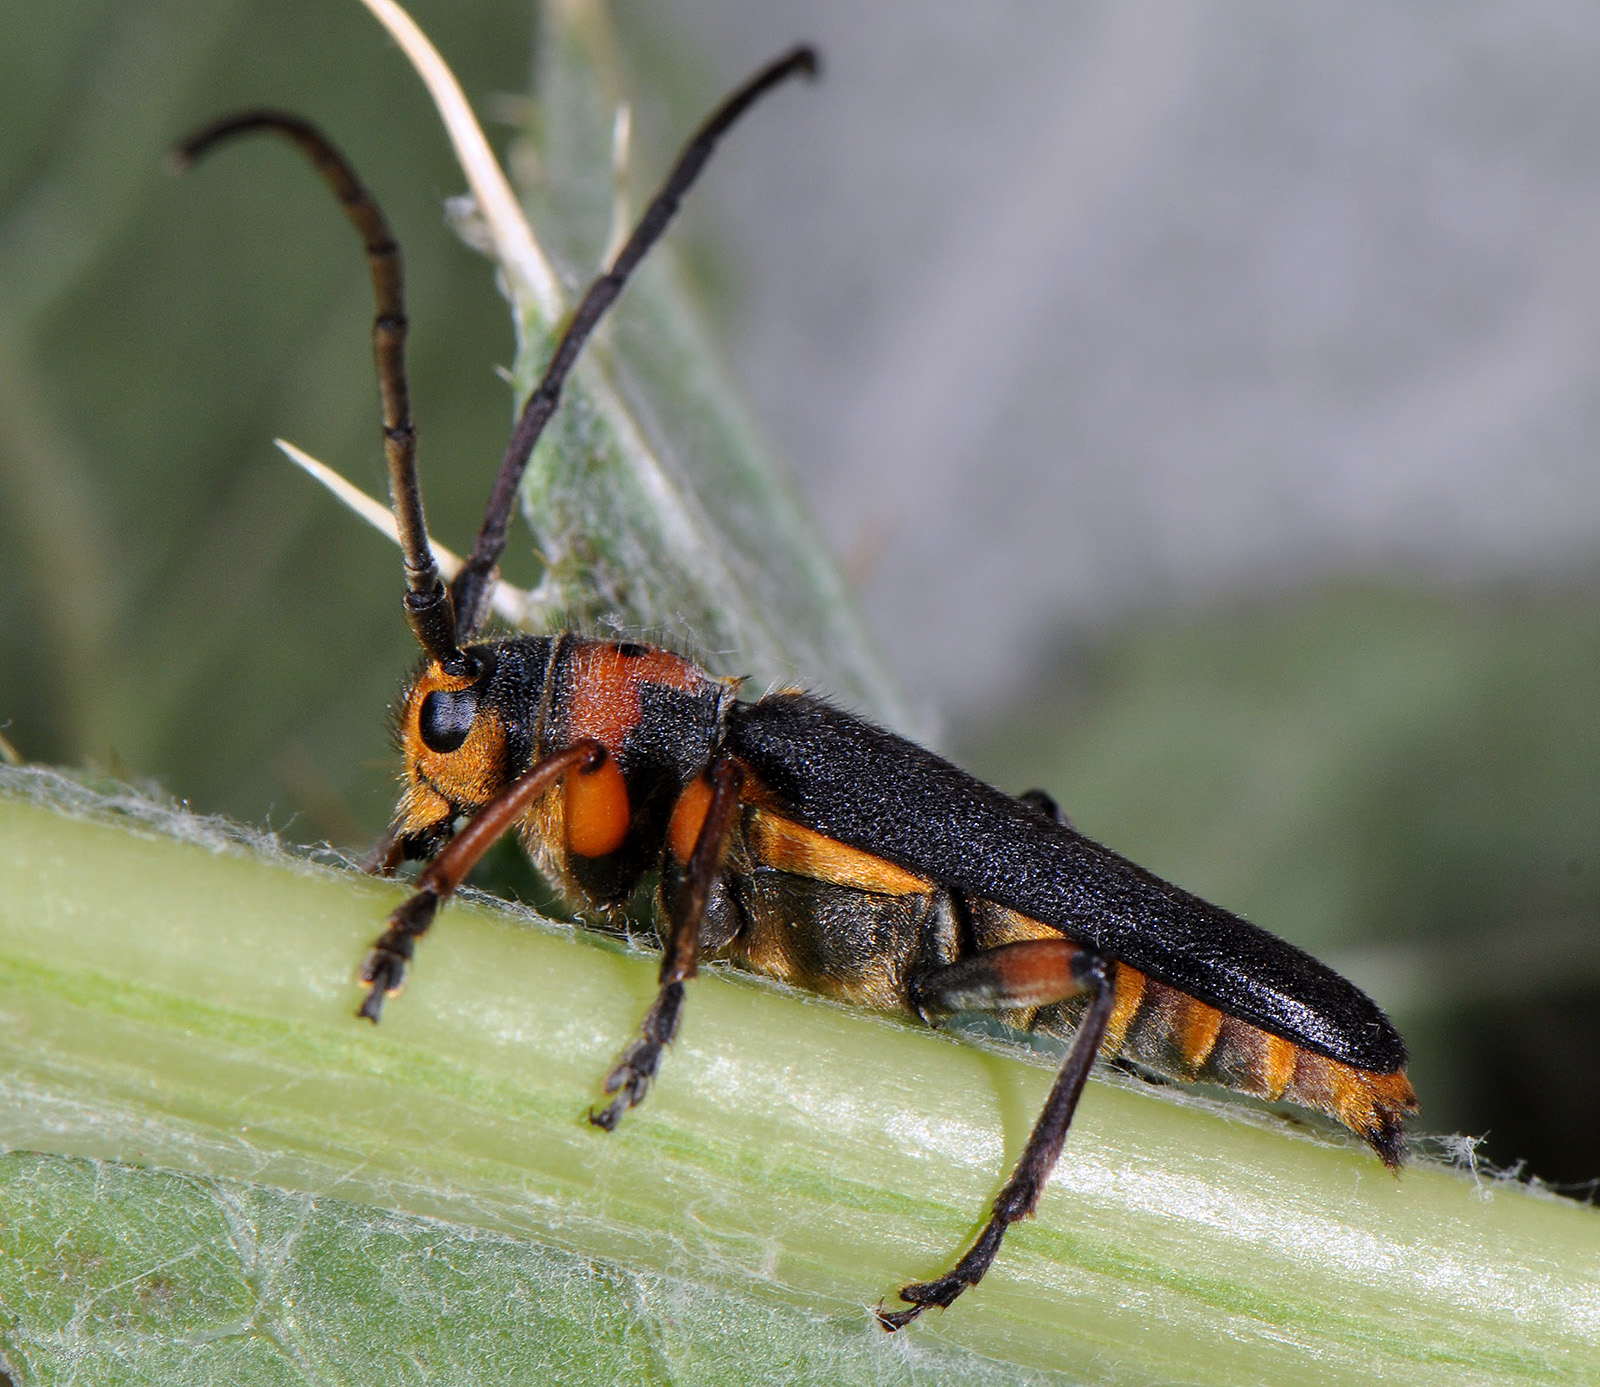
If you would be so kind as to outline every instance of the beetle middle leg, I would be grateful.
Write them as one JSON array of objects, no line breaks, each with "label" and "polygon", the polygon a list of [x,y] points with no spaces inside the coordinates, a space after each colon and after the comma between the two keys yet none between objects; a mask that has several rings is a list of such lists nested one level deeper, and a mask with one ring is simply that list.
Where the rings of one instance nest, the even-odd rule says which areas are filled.
[{"label": "beetle middle leg", "polygon": [[1026,791],[1017,797],[1021,802],[1045,817],[1067,828],[1072,828],[1073,824],[1068,814],[1048,792],[1036,788]]},{"label": "beetle middle leg", "polygon": [[898,1293],[909,1309],[875,1312],[884,1329],[892,1332],[906,1325],[931,1306],[947,1307],[967,1288],[977,1284],[993,1262],[1009,1225],[1032,1214],[1061,1152],[1085,1082],[1106,1031],[1115,1001],[1114,966],[1101,956],[1062,939],[1026,941],[998,947],[935,970],[917,980],[914,990],[917,1008],[925,1014],[966,1010],[1011,1010],[1047,1004],[1086,990],[1093,993],[1072,1045],[1013,1173],[995,1200],[989,1220],[973,1245],[947,1273],[931,1282],[907,1284]]},{"label": "beetle middle leg", "polygon": [[624,1113],[642,1101],[659,1067],[663,1051],[676,1035],[684,1001],[686,981],[696,974],[702,921],[740,813],[739,793],[743,785],[743,771],[735,761],[720,761],[709,774],[710,796],[681,884],[672,899],[657,996],[641,1024],[639,1037],[630,1044],[604,1083],[604,1093],[615,1096],[603,1109],[589,1113],[590,1122],[610,1132]]}]

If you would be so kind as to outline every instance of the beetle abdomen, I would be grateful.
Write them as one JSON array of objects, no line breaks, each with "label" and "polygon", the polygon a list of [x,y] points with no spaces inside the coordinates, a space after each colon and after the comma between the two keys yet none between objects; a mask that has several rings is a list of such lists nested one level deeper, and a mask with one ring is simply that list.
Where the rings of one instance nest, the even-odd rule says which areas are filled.
[{"label": "beetle abdomen", "polygon": [[[1116,1002],[1100,1051],[1103,1059],[1122,1057],[1155,1074],[1183,1082],[1208,1083],[1267,1101],[1286,1101],[1332,1117],[1364,1139],[1391,1168],[1400,1164],[1403,1117],[1417,1109],[1415,1094],[1402,1068],[1367,1070],[1318,1053],[1157,980],[1120,961],[1115,974]],[[1028,940],[1060,941],[1061,935],[1050,926],[982,900],[968,905],[974,942],[979,949],[993,949]],[[1071,1038],[1086,1002],[1079,997],[1010,1015],[1006,1018],[1020,1029]]]},{"label": "beetle abdomen", "polygon": [[[1376,1072],[1357,1068],[1299,1046],[1150,978],[1127,965],[1118,964],[1116,977],[1117,1003],[1101,1053],[1105,1058],[1123,1057],[1156,1074],[1186,1082],[1208,1083],[1267,1101],[1284,1101],[1331,1116],[1366,1141],[1391,1168],[1400,1165],[1403,1118],[1417,1109],[1415,1093],[1403,1070]],[[1040,1009],[1029,1028],[1067,1038],[1072,1034],[1083,1003],[1074,1001]]]}]

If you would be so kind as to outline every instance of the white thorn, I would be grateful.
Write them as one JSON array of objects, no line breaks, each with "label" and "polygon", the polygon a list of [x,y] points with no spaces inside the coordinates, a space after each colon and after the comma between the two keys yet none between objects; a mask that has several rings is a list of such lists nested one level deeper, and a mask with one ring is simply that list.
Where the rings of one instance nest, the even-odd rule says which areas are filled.
[{"label": "white thorn", "polygon": [[533,308],[547,324],[557,321],[565,310],[566,297],[481,129],[454,74],[415,22],[395,0],[362,0],[366,6],[385,27],[421,77],[437,107],[463,171],[494,242],[498,260],[520,308]]},{"label": "white thorn", "polygon": [[[363,491],[334,470],[286,440],[279,438],[273,442],[289,459],[326,488],[349,509],[399,546],[398,529],[390,508]],[[493,609],[513,626],[520,626],[530,610],[531,594],[502,580],[497,580],[492,597]],[[430,538],[430,545],[439,568],[445,579],[452,580],[462,567],[463,559]]]},{"label": "white thorn", "polygon": [[631,106],[625,102],[618,104],[614,117],[612,151],[613,199],[612,220],[607,244],[601,258],[601,268],[609,267],[624,245],[631,230],[631,210],[627,184],[627,178],[631,149]]}]

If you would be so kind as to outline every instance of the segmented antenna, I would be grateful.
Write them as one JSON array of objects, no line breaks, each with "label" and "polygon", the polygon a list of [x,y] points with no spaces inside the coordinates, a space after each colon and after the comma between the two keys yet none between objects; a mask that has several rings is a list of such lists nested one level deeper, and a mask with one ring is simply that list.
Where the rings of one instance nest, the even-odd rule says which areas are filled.
[{"label": "segmented antenna", "polygon": [[723,135],[763,94],[793,75],[815,76],[818,58],[810,46],[800,46],[770,63],[724,100],[685,147],[669,175],[608,269],[588,287],[521,414],[505,451],[473,550],[449,590],[443,585],[428,539],[416,463],[416,431],[411,419],[404,353],[406,331],[401,254],[385,216],[348,162],[316,127],[297,117],[273,110],[250,110],[217,121],[183,140],[172,153],[177,168],[186,169],[219,143],[239,135],[265,130],[283,135],[304,151],[335,193],[367,251],[377,308],[373,331],[391,495],[406,571],[405,609],[408,623],[424,652],[451,673],[469,674],[473,666],[460,648],[474,636],[487,616],[494,572],[505,547],[511,510],[531,453],[559,403],[562,389],[584,345],[641,261],[665,231]]},{"label": "segmented antenna", "polygon": [[303,151],[334,192],[365,246],[376,300],[373,348],[382,405],[383,432],[391,498],[402,550],[407,586],[404,601],[408,623],[424,652],[451,673],[470,674],[471,664],[458,648],[452,600],[441,579],[428,538],[416,462],[417,434],[411,418],[405,356],[406,320],[401,252],[383,212],[348,162],[315,126],[290,114],[262,108],[224,117],[189,136],[172,151],[173,165],[182,172],[219,144],[240,135],[264,131],[283,135]]},{"label": "segmented antenna", "polygon": [[767,65],[722,102],[685,146],[671,172],[608,269],[589,286],[555,348],[538,385],[527,400],[508,443],[492,489],[486,514],[471,553],[450,587],[456,615],[456,642],[468,642],[487,616],[494,572],[505,547],[510,515],[522,477],[534,447],[558,405],[563,387],[584,345],[637,266],[662,235],[721,138],[755,101],[792,75],[816,76],[819,64],[815,49],[800,45]]}]

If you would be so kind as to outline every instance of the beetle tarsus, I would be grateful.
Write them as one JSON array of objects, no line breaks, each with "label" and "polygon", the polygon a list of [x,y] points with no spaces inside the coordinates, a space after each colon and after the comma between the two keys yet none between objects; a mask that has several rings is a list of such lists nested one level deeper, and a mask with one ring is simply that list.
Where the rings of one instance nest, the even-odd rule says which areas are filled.
[{"label": "beetle tarsus", "polygon": [[676,1034],[685,996],[684,983],[674,982],[663,986],[641,1025],[640,1036],[629,1045],[603,1084],[604,1092],[615,1097],[604,1109],[589,1112],[589,1122],[607,1131],[612,1131],[626,1112],[642,1102],[659,1068],[664,1051]]},{"label": "beetle tarsus", "polygon": [[910,1323],[928,1308],[947,1309],[968,1287],[977,1285],[997,1255],[1007,1225],[996,1212],[973,1246],[949,1272],[931,1282],[909,1284],[900,1289],[899,1296],[910,1308],[898,1311],[885,1311],[881,1304],[875,1309],[875,1315],[886,1332],[894,1332]]},{"label": "beetle tarsus", "polygon": [[359,975],[362,983],[370,985],[368,994],[356,1014],[360,1017],[378,1024],[384,999],[397,993],[404,984],[408,965],[414,953],[415,940],[429,928],[440,904],[440,896],[435,892],[426,888],[415,893],[391,913],[387,928],[374,945],[363,964]]}]

